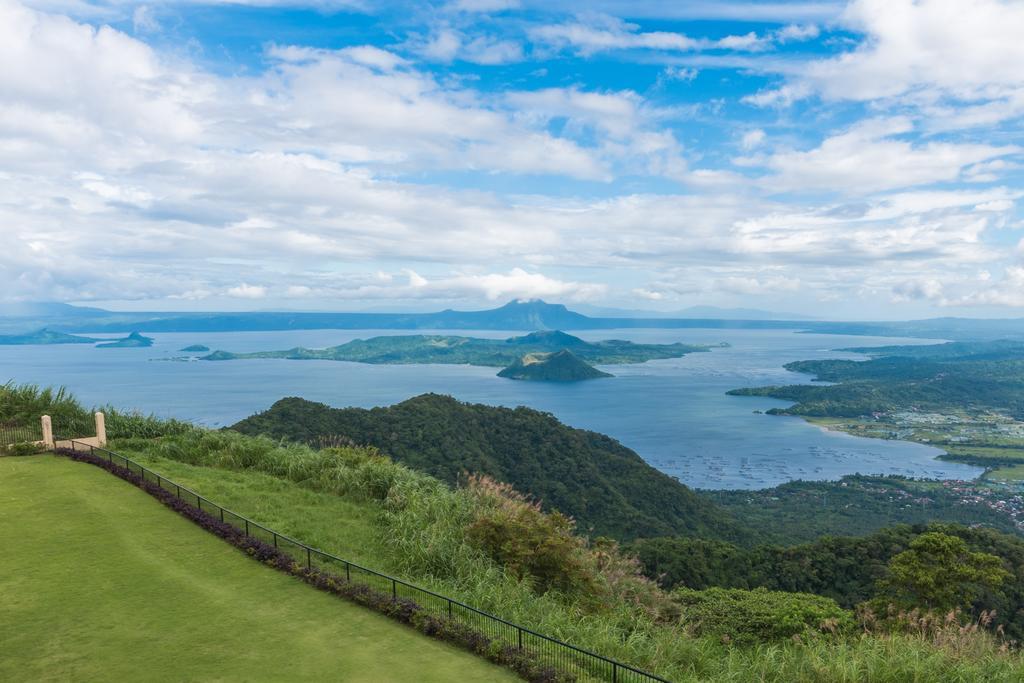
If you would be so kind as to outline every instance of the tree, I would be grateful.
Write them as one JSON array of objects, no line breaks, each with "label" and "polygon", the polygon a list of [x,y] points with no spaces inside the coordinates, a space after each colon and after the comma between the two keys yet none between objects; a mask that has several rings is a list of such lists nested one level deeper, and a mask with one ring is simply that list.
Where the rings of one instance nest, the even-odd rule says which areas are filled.
[{"label": "tree", "polygon": [[893,557],[889,564],[889,576],[880,582],[881,591],[899,607],[944,611],[969,607],[985,590],[997,588],[1012,575],[1004,569],[1000,557],[986,553],[970,551],[963,539],[940,532],[927,532],[914,539],[907,550]]}]

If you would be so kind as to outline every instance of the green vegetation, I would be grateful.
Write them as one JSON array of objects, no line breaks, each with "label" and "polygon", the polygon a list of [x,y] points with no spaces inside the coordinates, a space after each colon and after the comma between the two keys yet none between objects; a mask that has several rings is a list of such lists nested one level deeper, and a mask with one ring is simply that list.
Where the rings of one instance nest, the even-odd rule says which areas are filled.
[{"label": "green vegetation", "polygon": [[209,352],[210,348],[204,345],[200,344],[194,344],[180,349],[181,352],[194,353],[198,353]]},{"label": "green vegetation", "polygon": [[95,432],[94,412],[99,409],[105,413],[107,434],[110,439],[131,436],[152,437],[194,430],[191,424],[175,420],[167,420],[136,412],[121,411],[111,406],[104,406],[88,409],[81,405],[76,398],[63,388],[43,388],[29,384],[19,385],[9,382],[0,386],[0,424],[38,428],[41,415],[51,415],[54,432],[58,436],[80,436],[91,435]]},{"label": "green vegetation", "polygon": [[609,377],[614,376],[597,369],[580,359],[568,349],[549,353],[535,353],[527,354],[499,372],[498,377],[521,380],[566,382]]},{"label": "green vegetation", "polygon": [[[614,544],[590,545],[572,533],[571,521],[548,517],[505,487],[482,478],[457,491],[394,463],[370,449],[352,447],[315,450],[300,445],[280,446],[265,438],[253,438],[230,432],[197,431],[160,440],[133,440],[116,443],[115,448],[256,520],[341,555],[343,544],[351,544],[349,528],[339,526],[332,514],[338,507],[310,507],[304,486],[362,508],[363,512],[345,515],[350,524],[370,523],[358,537],[375,539],[361,548],[356,558],[379,570],[389,572],[533,628],[645,666],[655,665],[658,652],[672,652],[687,647],[674,628],[660,623],[660,613],[671,612],[671,601],[615,551]],[[264,495],[269,478],[250,479],[255,472],[280,478],[276,495]],[[227,496],[211,494],[206,487],[214,481],[235,491]],[[530,526],[536,525],[530,544],[515,543],[518,534],[528,535]],[[304,515],[291,512],[297,499],[305,501]],[[223,468],[232,470],[236,478],[226,483]],[[642,640],[637,647],[626,646],[631,637]]]},{"label": "green vegetation", "polygon": [[931,531],[921,534],[910,543],[908,549],[898,554],[889,562],[888,575],[880,583],[883,593],[882,604],[891,604],[908,609],[920,608],[942,612],[959,609],[969,609],[984,596],[998,590],[1013,575],[1004,569],[1002,560],[993,554],[970,551],[964,539],[944,533]]},{"label": "green vegetation", "polygon": [[831,599],[813,595],[766,590],[762,588],[747,590],[715,588],[700,590],[681,588],[673,592],[673,596],[682,607],[683,619],[689,624],[692,634],[713,636],[728,642],[743,643],[779,641],[796,638],[808,639],[823,634],[833,634],[851,629],[854,623],[853,614],[841,608]]},{"label": "green vegetation", "polygon": [[[809,593],[831,598],[846,609],[870,601],[906,608],[931,608],[943,612],[953,607],[963,607],[973,616],[994,610],[996,624],[1004,627],[1011,637],[1020,641],[1024,635],[1024,539],[992,531],[953,525],[934,524],[927,526],[894,526],[863,537],[824,537],[811,543],[789,547],[766,545],[745,549],[721,541],[679,538],[642,539],[631,545],[648,575],[657,578],[664,588],[680,586],[696,589],[719,587],[747,589],[762,587],[772,590]],[[954,605],[935,599],[935,594],[963,596],[968,602]],[[935,550],[923,544],[938,536],[946,547]],[[984,576],[1001,576],[1004,580],[984,580]],[[981,563],[972,569],[974,559]],[[935,593],[925,593],[926,586]]]},{"label": "green vegetation", "polygon": [[[1019,654],[1001,652],[999,643],[984,631],[972,632],[949,647],[949,639],[929,632],[888,629],[861,634],[845,628],[851,616],[811,597],[789,596],[792,602],[778,605],[791,624],[800,617],[807,631],[798,640],[777,641],[778,633],[758,627],[758,596],[732,596],[741,605],[734,631],[742,644],[728,643],[693,603],[707,604],[714,596],[701,601],[670,597],[637,575],[636,567],[610,543],[574,538],[564,518],[543,515],[537,507],[502,484],[478,477],[457,491],[387,460],[372,450],[348,447],[316,451],[300,445],[280,446],[266,439],[198,431],[158,440],[134,440],[117,444],[117,450],[134,454],[147,465],[259,521],[343,555],[354,524],[360,525],[359,560],[534,628],[679,681],[800,681],[1011,680],[1024,670]],[[344,509],[319,503],[333,498],[344,501]],[[693,611],[689,620],[684,616],[688,600]],[[348,527],[337,527],[342,514]],[[818,610],[826,617],[814,624]]]},{"label": "green vegetation", "polygon": [[131,332],[127,337],[113,341],[99,344],[96,345],[96,348],[141,348],[153,346],[153,338],[146,337],[137,332]]},{"label": "green vegetation", "polygon": [[68,334],[43,328],[26,334],[10,335],[0,335],[0,345],[44,345],[67,344],[91,344],[101,340]]},{"label": "green vegetation", "polygon": [[685,534],[737,539],[743,534],[730,515],[673,478],[651,467],[636,453],[605,435],[567,427],[551,415],[523,407],[512,409],[460,402],[450,397],[428,394],[389,407],[369,409],[338,409],[297,398],[282,399],[266,411],[247,418],[231,428],[243,433],[322,445],[353,443],[374,446],[399,462],[454,485],[470,473],[487,475],[535,496],[548,509],[558,510],[574,517],[581,529],[622,539],[644,536]]},{"label": "green vegetation", "polygon": [[1024,342],[974,342],[915,347],[884,347],[869,350],[877,356],[867,361],[837,360],[797,361],[784,366],[791,371],[816,375],[817,380],[836,383],[830,386],[802,385],[734,389],[730,394],[770,396],[796,402],[794,406],[768,412],[812,416],[853,417],[906,410],[948,412],[998,411],[1019,419],[1024,417]]},{"label": "green vegetation", "polygon": [[568,349],[587,363],[608,364],[638,363],[650,360],[682,357],[688,353],[706,351],[713,347],[682,344],[640,344],[619,340],[587,342],[577,337],[556,331],[542,331],[501,340],[454,336],[427,335],[383,336],[366,340],[358,339],[338,346],[321,349],[294,348],[289,350],[246,353],[215,352],[202,358],[206,360],[269,358],[335,360],[379,364],[464,364],[498,367],[508,366],[528,354],[549,353]]},{"label": "green vegetation", "polygon": [[43,452],[46,448],[33,442],[22,442],[6,445],[0,444],[0,456],[21,456],[34,455]]},{"label": "green vegetation", "polygon": [[[891,536],[880,539],[825,539],[821,546],[746,549],[722,541],[679,538],[637,541],[642,566],[610,540],[581,537],[568,517],[541,506],[509,485],[485,476],[464,476],[458,489],[390,460],[374,448],[343,445],[319,449],[236,433],[190,428],[158,438],[120,439],[112,447],[234,510],[323,549],[449,595],[532,628],[678,681],[842,681],[1018,680],[1024,672],[1024,661],[991,631],[960,620],[914,620],[850,612],[852,607],[876,595],[879,580],[890,575],[890,562],[926,529],[963,538],[970,552],[994,555],[1013,576],[998,586],[989,585],[963,620],[981,608],[1012,616],[1023,602],[1024,542],[990,531],[951,527],[888,530]],[[686,584],[693,591],[667,592],[642,574],[643,569],[668,585],[668,571],[651,571],[651,552],[664,566],[680,575],[692,567],[704,572],[708,585]],[[15,412],[28,410],[16,398],[39,403],[41,391],[18,388],[7,402]],[[436,415],[428,409],[407,425],[409,436],[432,425]],[[787,594],[749,593],[742,589],[761,587]],[[1014,616],[999,617],[998,625],[1015,628]],[[489,414],[469,412],[469,427]],[[840,607],[810,595],[795,595],[796,590],[833,599]],[[428,407],[439,397],[422,397]],[[496,416],[498,429],[506,416]],[[526,411],[531,420],[542,414]]]},{"label": "green vegetation", "polygon": [[921,524],[937,521],[989,527],[1006,533],[1019,534],[1021,530],[1006,508],[994,504],[997,499],[1006,497],[1006,493],[989,490],[979,484],[914,480],[898,477],[851,475],[836,481],[792,481],[770,489],[745,491],[739,490],[702,491],[708,498],[724,508],[760,542],[787,545],[809,542],[826,535],[864,535],[895,524]]},{"label": "green vegetation", "polygon": [[380,615],[318,591],[258,563],[160,505],[140,491],[98,469],[51,456],[0,460],[0,518],[14,522],[0,525],[0,614],[0,680],[144,680],[151,681],[214,680],[478,681],[517,680],[512,675],[476,657],[427,638]]}]

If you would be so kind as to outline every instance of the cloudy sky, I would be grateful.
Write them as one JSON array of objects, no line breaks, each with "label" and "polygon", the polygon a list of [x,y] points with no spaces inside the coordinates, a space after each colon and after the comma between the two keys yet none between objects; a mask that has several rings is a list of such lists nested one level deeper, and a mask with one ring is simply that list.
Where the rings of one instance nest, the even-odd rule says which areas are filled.
[{"label": "cloudy sky", "polygon": [[875,0],[788,2],[685,0],[445,0],[411,3],[333,0],[169,0],[143,4],[119,0],[0,0],[0,299],[88,302],[123,309],[397,309],[478,308],[517,298],[669,310],[697,304],[761,307],[827,317],[1024,316],[1024,39],[1024,0]]}]

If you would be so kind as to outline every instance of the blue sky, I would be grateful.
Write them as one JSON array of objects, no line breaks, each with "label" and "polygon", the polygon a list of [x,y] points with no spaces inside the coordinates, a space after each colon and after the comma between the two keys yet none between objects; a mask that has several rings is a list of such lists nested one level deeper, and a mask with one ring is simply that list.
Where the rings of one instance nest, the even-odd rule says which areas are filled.
[{"label": "blue sky", "polygon": [[457,0],[429,3],[256,0],[251,2],[0,1],[0,228],[13,246],[0,255],[5,300],[71,300],[126,309],[420,309],[484,307],[518,297],[668,311],[698,304],[771,308],[825,317],[898,318],[949,315],[1017,317],[1024,306],[1024,221],[1021,214],[1024,95],[1024,4],[1018,0],[854,0],[850,2],[533,2],[529,0]]}]

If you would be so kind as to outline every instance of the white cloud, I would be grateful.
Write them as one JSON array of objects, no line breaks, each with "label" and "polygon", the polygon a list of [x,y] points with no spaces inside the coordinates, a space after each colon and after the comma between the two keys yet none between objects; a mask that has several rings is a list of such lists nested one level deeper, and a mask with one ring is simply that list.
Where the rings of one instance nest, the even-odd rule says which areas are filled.
[{"label": "white cloud", "polygon": [[466,12],[499,12],[520,7],[520,0],[454,0],[446,5],[446,9],[451,11]]},{"label": "white cloud", "polygon": [[663,71],[661,75],[661,80],[667,80],[687,82],[693,81],[699,74],[698,70],[694,68],[681,67],[677,66],[668,66]]},{"label": "white cloud", "polygon": [[942,283],[935,279],[925,279],[923,280],[913,280],[900,283],[893,288],[893,299],[898,302],[922,300],[936,300],[941,298],[943,294],[943,287]]},{"label": "white cloud", "polygon": [[[810,62],[781,87],[747,98],[754,105],[786,104],[816,93],[828,100],[851,100],[864,101],[900,99],[906,103],[928,107],[940,120],[937,125],[952,127],[990,123],[1024,114],[1024,40],[1024,3],[1013,0],[852,0],[839,20],[842,26],[865,36],[856,48],[838,56]],[[954,108],[941,108],[937,104],[944,99],[960,103]]]},{"label": "white cloud", "polygon": [[319,277],[317,287],[302,287],[300,293],[288,295],[335,300],[431,300],[484,299],[488,301],[502,301],[512,299],[550,298],[575,301],[589,300],[605,294],[608,288],[602,284],[563,280],[518,268],[514,268],[505,273],[464,273],[426,277],[408,268],[401,273],[404,279],[389,274],[368,276]]},{"label": "white cloud", "polygon": [[658,301],[663,299],[665,295],[661,292],[645,288],[636,288],[631,291],[634,295],[640,298],[652,301]]},{"label": "white cloud", "polygon": [[246,299],[261,299],[267,297],[267,287],[255,285],[251,285],[243,283],[236,286],[229,288],[226,293],[230,297]]},{"label": "white cloud", "polygon": [[809,40],[816,38],[820,35],[820,30],[818,26],[814,24],[790,24],[775,32],[776,38],[779,42],[797,42]]},{"label": "white cloud", "polygon": [[766,138],[766,134],[764,130],[760,129],[753,129],[743,134],[741,141],[742,148],[746,150],[752,150],[762,145]]},{"label": "white cloud", "polygon": [[[1005,271],[1019,255],[1001,246],[1022,192],[973,184],[957,189],[890,190],[958,178],[989,183],[1016,170],[1005,146],[920,137],[907,120],[887,116],[837,133],[809,149],[782,149],[786,135],[735,128],[756,174],[773,189],[853,189],[851,198],[791,200],[769,197],[743,175],[716,168],[690,170],[682,144],[669,129],[692,112],[657,106],[639,92],[570,86],[532,90],[488,90],[433,76],[408,54],[367,46],[331,50],[270,46],[266,71],[230,77],[162,53],[123,33],[3,4],[0,19],[0,229],[6,248],[0,252],[3,297],[88,300],[182,301],[268,307],[280,301],[418,300],[531,298],[594,299],[650,282],[632,295],[670,299],[688,291],[739,297],[773,292],[790,297],[838,295],[884,301],[900,283],[936,279],[950,302],[1010,301],[993,293],[968,297],[975,289],[1011,291]],[[480,174],[540,174],[558,177],[548,195],[503,194],[432,184],[431,173],[451,170]],[[675,193],[634,180],[648,174],[688,182],[687,193]],[[576,191],[564,178],[614,182],[628,175],[626,183]],[[981,268],[997,274],[988,284],[976,280]]]},{"label": "white cloud", "polygon": [[154,32],[159,30],[160,26],[155,14],[153,7],[149,5],[139,5],[134,10],[132,16],[132,22],[134,33],[147,32]]},{"label": "white cloud", "polygon": [[1000,199],[981,203],[975,206],[975,210],[980,211],[1006,212],[1014,208],[1014,201],[1009,199]]},{"label": "white cloud", "polygon": [[591,15],[584,20],[533,27],[529,31],[531,38],[538,43],[551,45],[559,48],[572,47],[578,54],[586,56],[610,50],[642,49],[685,52],[704,50],[725,50],[755,52],[767,49],[771,46],[771,38],[750,33],[742,35],[731,35],[716,39],[694,38],[678,32],[658,31],[641,31],[639,26],[608,15]]},{"label": "white cloud", "polygon": [[1024,266],[1014,265],[1004,269],[1001,277],[997,279],[991,277],[981,280],[988,286],[964,293],[957,297],[941,300],[939,304],[949,306],[1001,306],[1019,308],[1024,307]]},{"label": "white cloud", "polygon": [[829,190],[851,194],[861,194],[960,179],[962,171],[970,165],[1020,152],[1020,147],[977,144],[933,142],[914,144],[895,136],[913,132],[913,124],[908,118],[896,117],[862,121],[841,133],[827,138],[816,148],[806,151],[782,150],[761,158],[738,159],[743,165],[764,167],[772,173],[763,180],[765,187],[783,191],[810,190]]},{"label": "white cloud", "polygon": [[463,275],[429,281],[423,287],[448,298],[477,294],[481,294],[490,301],[513,299],[552,298],[577,301],[592,299],[605,293],[607,289],[606,285],[571,281],[564,281],[548,277],[540,273],[528,272],[520,268],[515,268],[505,274]]},{"label": "white cloud", "polygon": [[406,48],[429,61],[448,63],[458,60],[484,65],[496,65],[521,61],[524,57],[522,47],[518,42],[486,35],[471,36],[450,26],[440,25],[426,38],[414,37],[406,43]]}]

